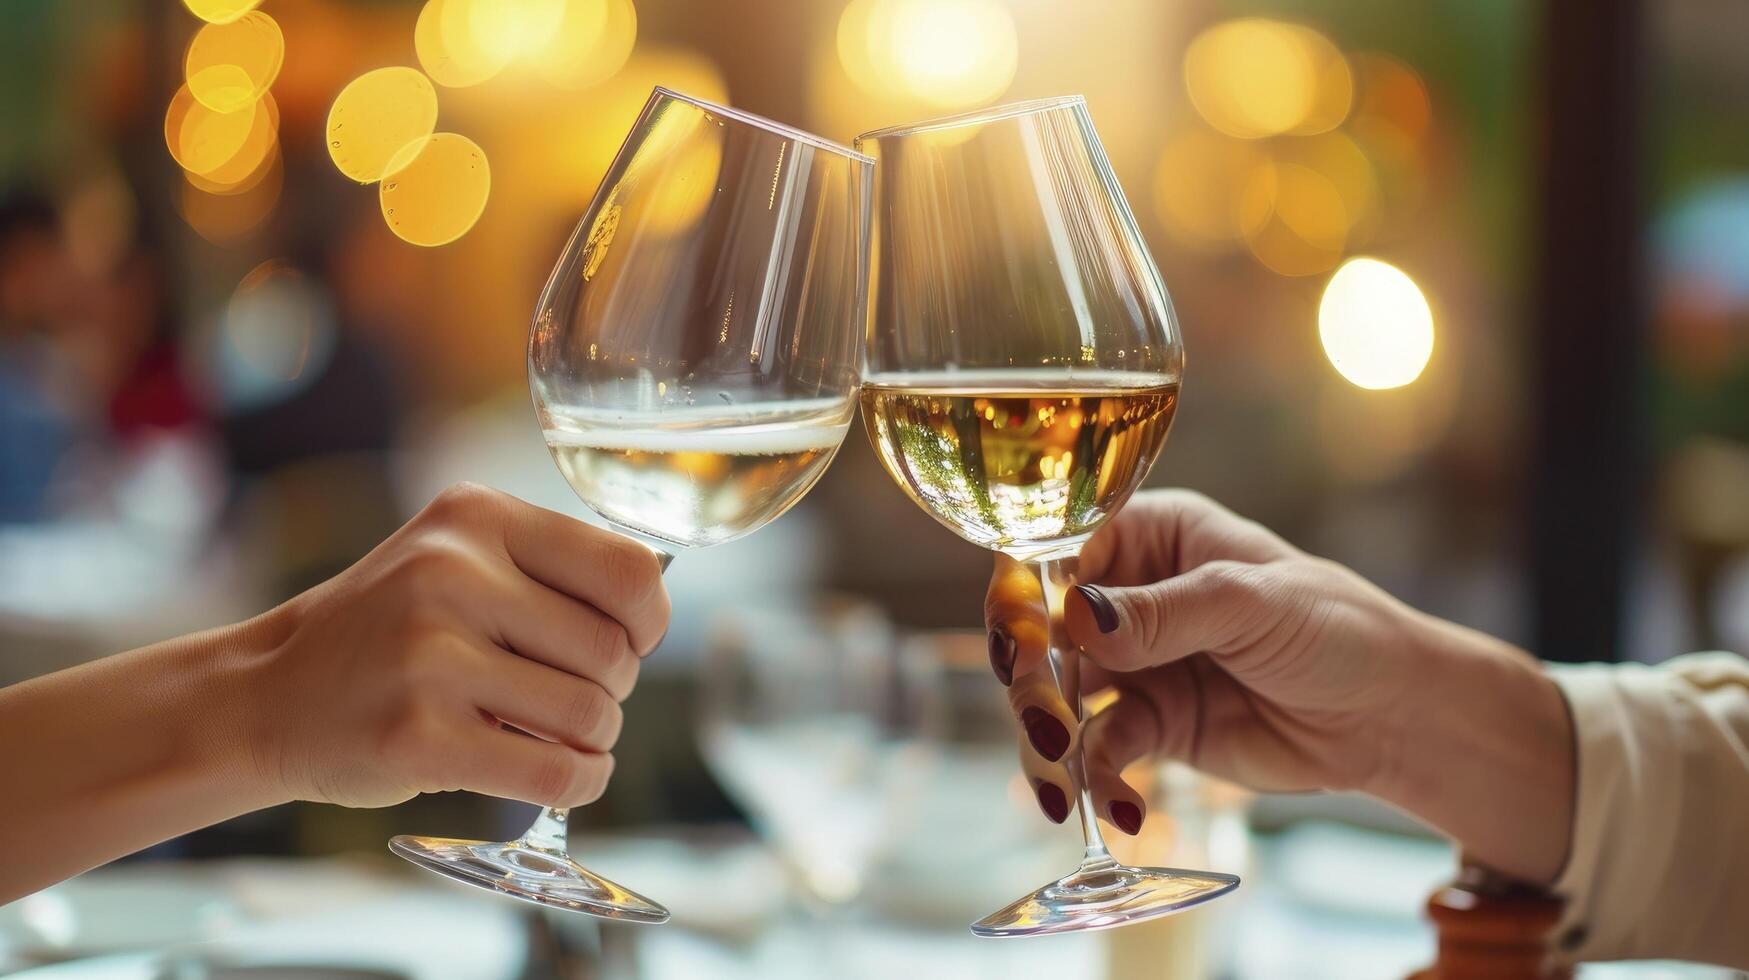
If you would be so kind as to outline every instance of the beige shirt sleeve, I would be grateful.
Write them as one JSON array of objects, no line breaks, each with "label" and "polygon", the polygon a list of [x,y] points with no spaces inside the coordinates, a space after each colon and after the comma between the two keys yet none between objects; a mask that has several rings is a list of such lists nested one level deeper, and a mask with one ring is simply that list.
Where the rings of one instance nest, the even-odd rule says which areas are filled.
[{"label": "beige shirt sleeve", "polygon": [[1563,955],[1576,960],[1663,958],[1708,962],[1749,969],[1749,660],[1725,652],[1683,656],[1660,666],[1595,664],[1550,667],[1573,712],[1577,753],[1577,802],[1570,857],[1554,888],[1569,902],[1559,936]]}]

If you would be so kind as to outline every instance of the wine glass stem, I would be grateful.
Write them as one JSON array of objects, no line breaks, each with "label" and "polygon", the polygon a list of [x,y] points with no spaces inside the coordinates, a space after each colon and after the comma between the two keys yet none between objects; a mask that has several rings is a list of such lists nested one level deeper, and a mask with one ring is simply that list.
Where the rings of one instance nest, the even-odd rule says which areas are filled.
[{"label": "wine glass stem", "polygon": [[[544,850],[565,854],[567,850],[567,836],[568,808],[544,807],[529,829],[519,839],[519,843],[533,849]],[[660,569],[665,572],[674,558],[673,553],[645,542],[657,556]]]},{"label": "wine glass stem", "polygon": [[[1068,636],[1064,619],[1064,606],[1067,590],[1073,585],[1078,562],[1076,556],[1033,562],[1040,580],[1048,616],[1050,641],[1049,662],[1061,695],[1075,716],[1078,729],[1082,729],[1083,711],[1080,683],[1080,651]],[[1071,752],[1063,760],[1076,792],[1077,808],[1086,846],[1081,871],[1115,864],[1105,844],[1096,816],[1086,774],[1083,741],[1078,730]]]}]

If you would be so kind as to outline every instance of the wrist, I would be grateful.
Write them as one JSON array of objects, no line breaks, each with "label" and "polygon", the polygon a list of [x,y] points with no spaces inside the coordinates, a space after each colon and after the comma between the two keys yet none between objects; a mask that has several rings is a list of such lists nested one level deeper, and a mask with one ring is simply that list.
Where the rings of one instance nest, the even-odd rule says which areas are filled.
[{"label": "wrist", "polygon": [[1564,699],[1556,683],[1529,654],[1492,637],[1425,616],[1410,650],[1418,678],[1402,699],[1385,736],[1395,749],[1370,793],[1418,817],[1455,839],[1470,861],[1531,883],[1548,883],[1557,876],[1567,857],[1574,805],[1572,725]]},{"label": "wrist", "polygon": [[190,684],[189,699],[194,710],[181,713],[178,734],[183,753],[205,776],[234,795],[244,812],[293,800],[278,773],[274,737],[277,727],[270,685],[265,683],[264,668],[289,631],[283,607],[246,621],[189,636],[186,648],[178,652]]}]

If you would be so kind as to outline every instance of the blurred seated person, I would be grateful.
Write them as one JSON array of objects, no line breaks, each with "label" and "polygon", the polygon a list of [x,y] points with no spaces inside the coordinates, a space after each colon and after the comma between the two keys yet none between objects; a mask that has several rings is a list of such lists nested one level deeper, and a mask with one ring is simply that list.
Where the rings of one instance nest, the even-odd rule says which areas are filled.
[{"label": "blurred seated person", "polygon": [[144,847],[243,813],[296,799],[380,808],[422,793],[464,789],[546,805],[579,806],[598,798],[611,772],[623,701],[636,683],[640,663],[665,633],[670,609],[656,558],[645,546],[489,489],[453,487],[348,570],[254,619],[106,658],[0,689],[0,904]]},{"label": "blurred seated person", "polygon": [[[1749,968],[1749,660],[1723,653],[1689,655],[1652,669],[1642,665],[1544,665],[1508,643],[1412,610],[1342,566],[1302,553],[1263,527],[1191,492],[1141,493],[1087,543],[1065,605],[1065,629],[1091,660],[1081,677],[1084,691],[1113,688],[1118,697],[1080,727],[1096,813],[1127,834],[1140,830],[1145,802],[1119,775],[1126,764],[1165,756],[1262,791],[1355,790],[1370,794],[1423,820],[1456,840],[1466,860],[1566,897],[1560,952],[1575,959],[1678,958]],[[1051,679],[1039,581],[1028,567],[999,557],[985,606],[991,662],[1023,726],[1022,762],[1042,808],[1055,823],[1067,819],[1075,793],[1062,761],[1073,748],[1078,725]]]}]

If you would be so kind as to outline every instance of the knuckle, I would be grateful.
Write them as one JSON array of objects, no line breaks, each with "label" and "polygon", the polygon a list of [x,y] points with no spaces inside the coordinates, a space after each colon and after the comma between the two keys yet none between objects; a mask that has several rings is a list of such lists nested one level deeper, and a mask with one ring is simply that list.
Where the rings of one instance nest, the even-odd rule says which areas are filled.
[{"label": "knuckle", "polygon": [[450,535],[424,535],[412,543],[389,570],[389,580],[412,596],[423,596],[446,589],[458,582],[473,577],[476,564],[475,558],[463,541]]},{"label": "knuckle", "polygon": [[420,516],[425,523],[446,526],[457,526],[473,523],[500,510],[506,496],[500,492],[473,482],[461,482],[445,488],[425,507]]},{"label": "knuckle", "polygon": [[603,550],[599,566],[599,572],[612,595],[628,605],[637,603],[646,598],[655,582],[660,579],[655,557],[642,547],[633,543],[622,544],[615,542]]},{"label": "knuckle", "polygon": [[591,682],[579,682],[568,699],[563,720],[567,732],[590,737],[601,731],[609,720],[609,704],[617,712],[618,706]]},{"label": "knuckle", "polygon": [[631,642],[628,632],[620,622],[605,616],[599,616],[593,624],[588,649],[606,663],[611,665],[620,655],[631,652]]},{"label": "knuckle", "polygon": [[574,796],[574,791],[578,784],[577,766],[571,753],[558,745],[551,745],[546,748],[534,773],[530,788],[534,801],[552,805],[566,805]]}]

